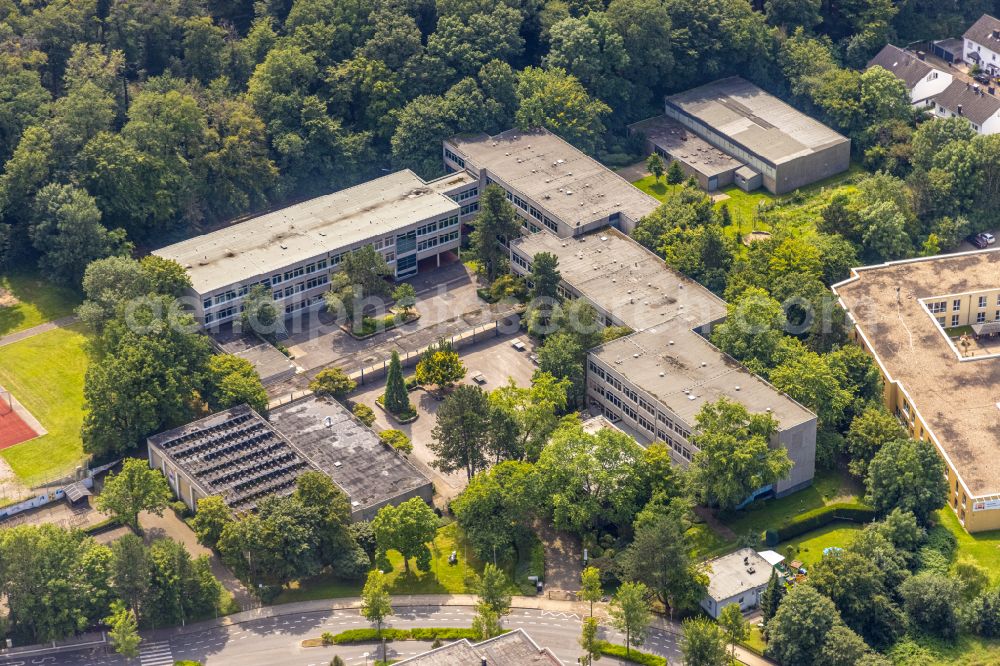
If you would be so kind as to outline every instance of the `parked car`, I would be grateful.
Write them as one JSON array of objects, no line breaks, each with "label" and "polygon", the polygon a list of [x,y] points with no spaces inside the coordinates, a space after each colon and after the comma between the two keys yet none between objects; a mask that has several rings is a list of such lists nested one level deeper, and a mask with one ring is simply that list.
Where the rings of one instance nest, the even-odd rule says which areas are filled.
[{"label": "parked car", "polygon": [[973,76],[974,80],[984,85],[988,85],[991,81],[990,75],[984,72],[979,72]]},{"label": "parked car", "polygon": [[983,234],[975,234],[969,237],[968,236],[968,241],[977,248],[982,249],[988,247],[989,243]]},{"label": "parked car", "polygon": [[986,241],[988,245],[992,245],[996,243],[996,239],[993,234],[988,232],[984,232],[979,235]]}]

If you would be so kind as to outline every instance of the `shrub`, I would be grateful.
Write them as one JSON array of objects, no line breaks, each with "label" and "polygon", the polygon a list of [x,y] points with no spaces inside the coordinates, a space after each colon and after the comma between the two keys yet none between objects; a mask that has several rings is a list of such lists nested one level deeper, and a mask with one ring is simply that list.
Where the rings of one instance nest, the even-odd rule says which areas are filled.
[{"label": "shrub", "polygon": [[857,503],[838,503],[812,510],[798,516],[775,528],[768,529],[764,539],[770,545],[796,537],[824,526],[835,520],[840,520],[856,522],[868,522],[874,519],[875,513],[870,507]]},{"label": "shrub", "polygon": [[320,371],[310,383],[309,387],[314,393],[330,395],[336,399],[343,399],[345,396],[356,388],[356,382],[349,378],[344,371],[339,368],[329,368]]},{"label": "shrub", "polygon": [[[333,636],[333,643],[338,645],[361,642],[371,642],[379,640],[379,635],[376,629],[372,628],[362,628],[343,631]],[[397,640],[405,640],[410,638],[410,631],[406,630],[389,628],[384,628],[381,633],[381,637],[388,641]]]},{"label": "shrub", "polygon": [[405,455],[413,452],[413,446],[411,441],[402,431],[394,429],[389,429],[379,433],[380,440],[385,444],[389,446],[396,451]]},{"label": "shrub", "polygon": [[321,636],[322,641],[326,645],[331,645],[335,643],[335,635],[331,632],[324,632]]},{"label": "shrub", "polygon": [[601,654],[607,656],[615,657],[621,660],[643,665],[644,666],[667,666],[667,661],[665,658],[633,649],[628,650],[628,654],[625,646],[610,643],[602,640],[598,645]]},{"label": "shrub", "polygon": [[352,411],[353,415],[367,427],[371,427],[375,421],[375,415],[373,409],[362,403],[356,403]]},{"label": "shrub", "polygon": [[[431,628],[396,629],[386,628],[382,630],[381,637],[387,640],[453,641],[467,638],[471,640],[478,638],[472,628]],[[372,628],[346,630],[335,635],[324,633],[322,637],[325,644],[334,644],[338,645],[363,642],[371,642],[379,640],[378,632]]]},{"label": "shrub", "polygon": [[188,506],[182,501],[178,500],[170,503],[170,507],[177,516],[178,518],[183,519],[191,515]]}]

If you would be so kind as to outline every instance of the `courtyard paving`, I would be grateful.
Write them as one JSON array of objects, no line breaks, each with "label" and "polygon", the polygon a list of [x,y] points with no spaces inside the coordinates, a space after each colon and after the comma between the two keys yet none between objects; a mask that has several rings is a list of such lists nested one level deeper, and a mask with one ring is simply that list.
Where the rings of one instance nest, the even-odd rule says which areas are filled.
[{"label": "courtyard paving", "polygon": [[[379,381],[363,387],[350,396],[351,400],[369,405],[376,411],[376,430],[394,428],[405,432],[413,442],[414,450],[408,459],[434,482],[436,492],[435,503],[442,507],[465,488],[467,481],[465,472],[461,471],[445,474],[430,466],[435,457],[429,446],[432,440],[431,432],[436,424],[436,414],[441,402],[428,392],[419,389],[410,394],[411,400],[420,417],[412,424],[400,425],[395,423],[380,409],[376,407],[376,398],[384,392],[384,381]],[[506,384],[511,377],[518,386],[530,386],[531,378],[536,367],[528,357],[533,351],[527,335],[507,335],[486,340],[460,350],[462,361],[468,371],[461,383],[474,384],[472,378],[478,371],[487,379],[482,386],[484,390],[491,390]],[[518,352],[510,344],[517,337],[528,346],[524,351]],[[412,373],[412,369],[406,369],[406,377]]]},{"label": "courtyard paving", "polygon": [[328,313],[312,313],[311,320],[301,322],[284,343],[293,356],[293,362],[303,370],[293,378],[267,387],[271,397],[284,395],[305,388],[312,377],[324,367],[338,367],[349,372],[386,360],[394,350],[402,356],[421,350],[441,338],[449,338],[476,326],[496,321],[511,311],[510,305],[489,305],[476,295],[477,279],[459,261],[417,276],[414,285],[418,292],[415,308],[420,315],[418,320],[364,340],[357,340],[341,330]]}]

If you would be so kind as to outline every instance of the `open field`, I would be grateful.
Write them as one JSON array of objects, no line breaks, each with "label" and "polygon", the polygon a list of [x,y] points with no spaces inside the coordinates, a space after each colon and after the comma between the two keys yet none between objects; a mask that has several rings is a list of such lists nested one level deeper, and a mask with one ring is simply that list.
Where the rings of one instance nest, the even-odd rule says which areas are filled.
[{"label": "open field", "polygon": [[0,277],[0,296],[13,297],[18,303],[11,305],[0,305],[0,337],[38,325],[48,321],[72,314],[73,309],[80,301],[79,295],[70,288],[55,286],[35,275],[26,273],[17,273]]},{"label": "open field", "polygon": [[83,456],[80,430],[83,419],[83,395],[84,375],[87,367],[86,336],[77,328],[52,330],[0,348],[0,384],[12,392],[49,433],[3,450],[0,454],[24,484],[33,485],[73,470]]},{"label": "open field", "polygon": [[1000,530],[970,534],[966,532],[959,522],[957,517],[952,510],[946,507],[936,512],[936,519],[939,524],[950,531],[957,539],[957,548],[955,554],[955,561],[972,561],[983,567],[989,572],[993,584],[1000,582]]},{"label": "open field", "polygon": [[780,543],[774,550],[787,557],[788,561],[795,560],[801,561],[807,570],[817,563],[822,557],[824,549],[831,547],[838,548],[844,548],[848,546],[859,531],[865,527],[861,524],[840,521],[836,521],[827,525],[785,542]]},{"label": "open field", "polygon": [[[414,571],[415,560],[410,561],[411,572],[404,572],[402,556],[396,551],[388,552],[392,569],[388,574],[391,594],[453,594],[472,593],[477,576],[482,571],[484,563],[477,558],[466,544],[456,523],[452,523],[439,529],[431,548],[432,557],[430,571]],[[293,584],[291,588],[283,591],[274,603],[282,603],[339,597],[360,596],[364,581],[344,581],[328,575],[321,575],[301,582]],[[533,559],[515,564],[499,562],[509,576],[513,575],[522,595],[532,588],[526,578],[530,575],[540,575],[542,562]],[[457,551],[458,562],[453,565],[447,562],[452,551]]]},{"label": "open field", "polygon": [[845,471],[836,470],[832,471],[818,471],[812,485],[807,488],[780,499],[768,500],[758,506],[751,505],[747,510],[736,512],[729,516],[720,516],[721,520],[738,535],[749,533],[758,534],[769,528],[780,524],[802,513],[834,503],[856,501],[863,495],[863,489],[860,483],[848,475]]}]

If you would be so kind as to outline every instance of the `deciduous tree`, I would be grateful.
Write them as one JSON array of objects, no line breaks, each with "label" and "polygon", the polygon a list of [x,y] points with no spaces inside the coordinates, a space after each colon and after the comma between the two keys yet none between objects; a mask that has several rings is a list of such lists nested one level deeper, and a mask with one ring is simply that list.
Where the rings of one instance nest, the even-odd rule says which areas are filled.
[{"label": "deciduous tree", "polygon": [[203,545],[214,548],[219,540],[226,525],[233,520],[232,514],[222,498],[217,495],[199,498],[197,505],[197,511],[191,521],[191,526],[199,542]]},{"label": "deciduous tree", "polygon": [[875,455],[869,466],[866,481],[866,501],[881,515],[888,515],[895,507],[912,512],[921,524],[927,524],[931,513],[946,503],[948,492],[944,463],[930,441],[902,439],[885,443]]},{"label": "deciduous tree", "polygon": [[316,393],[328,395],[338,400],[342,400],[351,392],[356,388],[356,382],[348,377],[341,368],[332,367],[321,370],[314,378],[309,385],[310,390]]},{"label": "deciduous tree", "polygon": [[150,468],[144,459],[126,458],[119,473],[110,472],[106,478],[102,491],[97,497],[96,503],[98,508],[111,514],[122,523],[141,533],[141,529],[138,522],[138,514],[144,510],[161,516],[163,509],[167,507],[171,496],[167,481],[159,471]]},{"label": "deciduous tree", "polygon": [[377,636],[381,636],[382,625],[386,618],[394,613],[391,603],[391,599],[388,589],[388,580],[384,572],[378,569],[373,569],[368,574],[362,593],[362,603],[361,610],[362,614],[368,621],[376,624]]},{"label": "deciduous tree", "polygon": [[730,509],[735,507],[755,490],[784,478],[792,470],[792,462],[783,448],[770,448],[769,442],[778,425],[770,414],[750,414],[742,405],[721,397],[717,402],[704,405],[696,417],[697,429],[691,440],[698,448],[691,466],[691,483],[700,501]]},{"label": "deciduous tree", "polygon": [[647,633],[647,628],[651,618],[651,613],[647,599],[648,593],[646,586],[641,583],[634,583],[628,582],[621,585],[612,600],[609,609],[612,625],[626,635],[625,647],[628,655],[632,646],[641,647],[645,641]]},{"label": "deciduous tree", "polygon": [[[724,666],[731,663],[726,648],[727,636],[720,616],[720,625],[705,618],[694,618],[685,620],[683,624],[683,637],[681,643],[681,647],[685,666]],[[738,612],[738,604],[729,604],[726,609],[736,607]]]},{"label": "deciduous tree", "polygon": [[438,523],[436,515],[421,498],[417,497],[406,501],[397,506],[387,505],[381,509],[372,522],[372,526],[378,546],[379,557],[384,559],[387,550],[396,550],[403,556],[404,570],[409,571],[409,558],[417,558],[416,569],[429,570],[431,554],[427,546],[435,537]]}]

